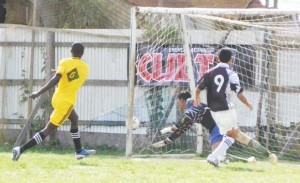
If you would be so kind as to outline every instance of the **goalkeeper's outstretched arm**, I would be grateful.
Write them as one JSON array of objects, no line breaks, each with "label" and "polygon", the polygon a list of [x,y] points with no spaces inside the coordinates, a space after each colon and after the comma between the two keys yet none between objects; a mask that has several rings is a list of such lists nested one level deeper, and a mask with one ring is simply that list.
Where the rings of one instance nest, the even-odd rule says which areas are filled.
[{"label": "goalkeeper's outstretched arm", "polygon": [[172,132],[172,133],[169,137],[164,140],[157,142],[151,145],[156,148],[162,147],[173,142],[178,138],[184,134],[195,122],[196,121],[192,119],[185,115],[183,115],[179,121],[178,120],[177,124],[171,127],[168,127],[160,131],[166,131],[163,133]]},{"label": "goalkeeper's outstretched arm", "polygon": [[194,120],[189,119],[185,114],[180,120],[178,124],[176,125],[175,126],[175,130],[168,138],[169,140],[173,142],[174,141],[179,137],[183,135],[194,123]]}]

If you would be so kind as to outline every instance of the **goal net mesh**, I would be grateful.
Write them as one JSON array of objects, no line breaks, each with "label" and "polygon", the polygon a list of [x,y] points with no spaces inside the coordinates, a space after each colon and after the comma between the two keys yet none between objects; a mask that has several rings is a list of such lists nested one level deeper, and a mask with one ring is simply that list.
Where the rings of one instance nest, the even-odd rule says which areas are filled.
[{"label": "goal net mesh", "polygon": [[[133,107],[135,116],[141,121],[140,128],[133,131],[133,154],[178,154],[196,152],[197,146],[197,137],[203,135],[203,152],[210,152],[209,135],[208,131],[203,128],[203,133],[199,133],[193,128],[170,145],[155,149],[150,144],[165,139],[170,134],[160,135],[159,130],[165,127],[174,125],[179,119],[183,113],[179,109],[176,103],[178,93],[182,90],[189,90],[191,83],[196,84],[206,71],[215,65],[218,51],[225,46],[234,49],[234,60],[232,68],[238,73],[245,95],[252,104],[255,110],[249,111],[239,100],[235,101],[238,118],[238,124],[241,130],[251,137],[257,140],[271,151],[277,153],[281,159],[299,160],[300,154],[300,85],[299,81],[300,75],[299,59],[300,55],[300,30],[299,16],[293,12],[269,11],[269,14],[263,11],[232,11],[228,10],[214,11],[200,11],[196,9],[179,10],[165,9],[137,8],[135,20],[136,51],[135,60],[136,67],[134,97]],[[244,157],[251,156],[264,157],[259,153],[237,141],[229,151],[230,153]],[[187,54],[191,55],[193,73],[189,75]],[[184,47],[184,43],[188,43],[188,52]],[[201,97],[205,101],[205,94]]]}]

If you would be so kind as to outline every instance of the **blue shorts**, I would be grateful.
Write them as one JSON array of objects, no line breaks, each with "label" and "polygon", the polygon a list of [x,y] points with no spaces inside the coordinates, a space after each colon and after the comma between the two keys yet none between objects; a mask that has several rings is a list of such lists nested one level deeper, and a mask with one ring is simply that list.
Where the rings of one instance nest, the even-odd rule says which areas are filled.
[{"label": "blue shorts", "polygon": [[212,145],[217,142],[220,141],[222,141],[223,137],[224,136],[220,134],[219,129],[217,126],[217,124],[213,129],[210,135],[210,145]]}]

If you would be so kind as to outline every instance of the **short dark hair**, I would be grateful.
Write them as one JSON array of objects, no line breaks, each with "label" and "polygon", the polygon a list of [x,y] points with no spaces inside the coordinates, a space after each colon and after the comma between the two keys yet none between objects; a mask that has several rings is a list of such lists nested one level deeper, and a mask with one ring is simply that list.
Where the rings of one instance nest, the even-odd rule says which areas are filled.
[{"label": "short dark hair", "polygon": [[177,97],[179,99],[188,100],[186,99],[191,98],[191,93],[189,92],[190,91],[184,90],[180,92]]},{"label": "short dark hair", "polygon": [[224,63],[228,63],[231,58],[233,54],[232,50],[229,48],[222,48],[219,54],[219,56],[220,62]]},{"label": "short dark hair", "polygon": [[84,52],[84,47],[82,43],[78,42],[74,42],[72,45],[72,47],[71,51],[74,57],[79,57],[81,58]]}]

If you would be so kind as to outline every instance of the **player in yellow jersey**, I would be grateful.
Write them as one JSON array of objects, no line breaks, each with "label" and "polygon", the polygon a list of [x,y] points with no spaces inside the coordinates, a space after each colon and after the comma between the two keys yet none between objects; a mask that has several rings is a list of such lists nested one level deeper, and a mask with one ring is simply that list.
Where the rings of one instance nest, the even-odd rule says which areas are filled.
[{"label": "player in yellow jersey", "polygon": [[64,123],[68,118],[71,122],[71,127],[70,131],[75,147],[75,156],[77,159],[81,159],[95,153],[95,150],[90,150],[82,149],[80,138],[80,134],[78,128],[78,116],[74,108],[74,106],[77,96],[78,91],[85,81],[87,77],[89,71],[89,67],[86,63],[81,60],[81,58],[84,52],[84,47],[82,43],[74,42],[71,49],[72,58],[66,58],[61,60],[57,70],[55,76],[53,76],[49,82],[38,91],[31,94],[29,98],[35,99],[43,93],[56,85],[58,85],[53,96],[52,101],[52,105],[54,109],[50,117],[50,121],[49,121],[44,129],[37,133],[27,142],[24,145],[13,148],[13,156],[12,160],[17,161],[20,157],[23,152],[28,149],[40,143],[52,132]]}]

